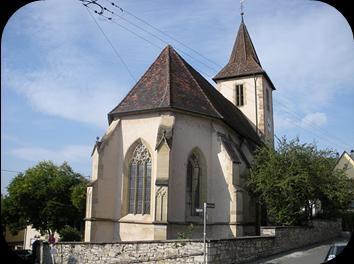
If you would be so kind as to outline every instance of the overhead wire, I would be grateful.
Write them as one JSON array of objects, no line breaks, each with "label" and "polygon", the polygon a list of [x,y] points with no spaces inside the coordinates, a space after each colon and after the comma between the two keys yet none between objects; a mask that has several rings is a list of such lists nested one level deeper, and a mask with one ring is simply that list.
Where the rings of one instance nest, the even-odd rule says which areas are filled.
[{"label": "overhead wire", "polygon": [[118,9],[122,12],[126,13],[134,18],[147,25],[151,28],[162,34],[175,41],[184,47],[188,49],[213,64],[218,67],[222,67],[221,65],[213,61],[202,54],[193,48],[184,43],[171,35],[155,26],[143,19],[135,15],[131,12],[124,8],[124,9],[113,2],[109,0],[103,0],[109,3],[113,6]]},{"label": "overhead wire", "polygon": [[[102,14],[99,14],[96,10],[92,10],[99,15],[103,17],[110,22],[115,24],[126,30],[131,33],[143,40],[149,43],[160,50],[162,48],[130,29],[116,22],[112,17],[108,17]],[[105,7],[103,9],[112,15],[122,19],[128,23],[141,30],[149,34],[163,43],[168,44],[168,42],[155,34],[148,31],[136,24],[123,17],[118,15],[114,12]],[[167,36],[179,43],[183,43],[167,34],[144,20],[136,16],[124,9],[116,5],[112,2],[108,0],[104,0],[110,3],[121,11],[129,14],[140,21],[150,26],[150,27]],[[298,115],[290,110],[286,105],[281,102],[277,100],[281,105],[283,109],[289,114],[294,116],[297,119],[301,121],[303,118],[298,116]],[[208,66],[204,63],[190,55],[181,50],[176,48],[179,51],[211,69],[213,69],[212,67]],[[316,134],[315,127],[309,126],[313,128],[313,131],[305,128],[304,127],[294,123],[295,126],[313,133],[314,135],[318,136],[319,133]],[[329,139],[333,143],[337,144],[340,142],[334,142],[333,137],[322,132],[321,134],[325,137]],[[210,78],[213,77],[203,71],[199,71]],[[347,146],[342,141],[340,145]],[[219,64],[213,63],[217,66]],[[190,49],[187,45],[186,47]],[[212,62],[209,58],[208,60]],[[253,101],[254,103],[254,98]]]},{"label": "overhead wire", "polygon": [[[106,41],[108,42],[115,54],[119,59],[129,74],[133,81],[136,81],[136,79],[132,73],[122,57],[112,43],[103,30],[92,14],[90,12],[88,9],[90,7],[86,6],[86,9],[88,13],[93,20],[95,24],[96,24],[100,31],[103,35]],[[97,12],[96,9],[95,11]]]},{"label": "overhead wire", "polygon": [[5,172],[16,173],[23,173],[21,171],[9,170],[5,169],[1,169],[1,171]]}]

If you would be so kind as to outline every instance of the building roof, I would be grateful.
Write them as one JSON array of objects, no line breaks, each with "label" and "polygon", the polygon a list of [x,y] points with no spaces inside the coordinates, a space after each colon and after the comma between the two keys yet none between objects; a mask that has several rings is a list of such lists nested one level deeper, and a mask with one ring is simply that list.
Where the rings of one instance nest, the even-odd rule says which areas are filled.
[{"label": "building roof", "polygon": [[109,123],[113,120],[115,116],[119,116],[141,112],[155,111],[172,109],[186,111],[222,120],[235,131],[244,137],[253,141],[254,143],[261,144],[261,140],[252,126],[250,122],[239,109],[230,102],[220,93],[202,76],[191,66],[168,44],[155,61],[122,101],[119,105],[112,110],[108,115]]},{"label": "building roof", "polygon": [[275,90],[275,87],[266,73],[263,69],[260,62],[247,29],[243,19],[242,19],[237,35],[233,48],[229,61],[224,68],[222,68],[218,74],[213,78],[214,81],[232,78],[252,75],[257,74],[263,74],[267,79],[270,83],[273,89]]}]

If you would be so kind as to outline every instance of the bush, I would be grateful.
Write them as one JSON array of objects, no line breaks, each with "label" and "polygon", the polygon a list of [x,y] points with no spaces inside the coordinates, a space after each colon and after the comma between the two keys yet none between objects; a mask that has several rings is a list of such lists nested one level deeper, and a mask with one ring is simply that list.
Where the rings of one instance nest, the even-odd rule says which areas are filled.
[{"label": "bush", "polygon": [[343,231],[347,231],[354,232],[354,211],[347,211],[342,213],[342,227]]},{"label": "bush", "polygon": [[79,230],[73,227],[67,225],[59,231],[60,239],[60,241],[64,242],[81,241],[81,234]]},{"label": "bush", "polygon": [[194,228],[193,224],[190,224],[186,229],[184,232],[181,232],[177,233],[177,238],[180,239],[190,239],[192,233]]}]

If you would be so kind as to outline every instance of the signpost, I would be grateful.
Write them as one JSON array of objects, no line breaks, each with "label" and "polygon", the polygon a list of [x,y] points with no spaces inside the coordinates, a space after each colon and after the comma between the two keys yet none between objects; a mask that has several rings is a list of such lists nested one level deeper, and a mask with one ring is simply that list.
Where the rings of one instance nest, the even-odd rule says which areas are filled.
[{"label": "signpost", "polygon": [[204,258],[204,263],[206,264],[206,230],[207,211],[207,208],[215,208],[215,204],[213,203],[204,203],[203,205],[203,209],[199,208],[196,209],[196,212],[201,213],[203,213],[203,219],[204,217],[203,224],[203,240]]}]

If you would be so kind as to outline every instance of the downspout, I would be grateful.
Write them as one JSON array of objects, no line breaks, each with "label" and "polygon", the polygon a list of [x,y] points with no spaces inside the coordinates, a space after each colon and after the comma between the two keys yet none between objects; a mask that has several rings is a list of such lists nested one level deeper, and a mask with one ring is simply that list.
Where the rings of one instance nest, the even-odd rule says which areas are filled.
[{"label": "downspout", "polygon": [[258,116],[257,101],[257,83],[256,85],[257,77],[256,78],[255,74],[253,74],[254,80],[255,96],[255,107],[256,123],[256,130],[257,134],[259,134],[258,131]]}]

